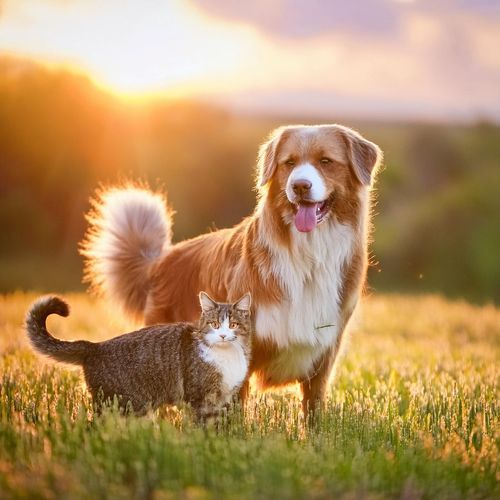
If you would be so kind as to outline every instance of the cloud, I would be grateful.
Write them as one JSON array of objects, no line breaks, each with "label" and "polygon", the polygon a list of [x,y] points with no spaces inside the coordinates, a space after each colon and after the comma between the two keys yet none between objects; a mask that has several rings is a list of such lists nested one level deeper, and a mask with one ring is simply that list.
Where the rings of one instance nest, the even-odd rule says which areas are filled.
[{"label": "cloud", "polygon": [[300,0],[256,0],[245,2],[222,0],[170,0],[164,3],[135,0],[23,0],[0,0],[5,13],[0,23],[0,50],[28,56],[43,61],[67,63],[90,74],[94,80],[112,89],[127,92],[174,90],[203,97],[220,99],[249,110],[281,110],[323,113],[333,116],[338,112],[378,115],[439,116],[490,116],[500,119],[500,62],[497,49],[500,45],[500,1],[496,0]]},{"label": "cloud", "polygon": [[430,16],[439,16],[445,25],[450,14],[463,13],[492,18],[500,19],[500,1],[496,0],[359,0],[352,1],[340,0],[256,0],[245,2],[236,2],[232,0],[190,0],[193,4],[210,15],[233,22],[238,22],[253,26],[269,36],[277,38],[304,38],[330,34],[349,34],[357,36],[382,37],[393,36],[401,31],[406,17],[412,13],[426,13]]},{"label": "cloud", "polygon": [[[495,16],[500,16],[500,3],[496,0],[447,0],[443,2],[443,6],[445,6],[449,9],[454,9],[466,11],[480,15]],[[431,5],[436,2],[433,0],[426,0],[427,3]]]},{"label": "cloud", "polygon": [[355,32],[368,35],[381,35],[385,36],[395,34],[400,28],[400,11],[404,6],[398,6],[395,2],[375,0],[358,0],[350,2],[343,0],[311,0],[307,1],[299,0],[277,0],[271,2],[267,0],[257,0],[245,2],[235,2],[231,0],[192,0],[192,3],[209,14],[231,21],[253,25],[265,33],[272,36],[290,38],[304,38],[334,32]]},{"label": "cloud", "polygon": [[305,91],[288,95],[288,102],[335,102],[349,102],[352,108],[357,101],[381,103],[381,108],[389,108],[391,102],[413,114],[421,108],[426,110],[449,109],[454,115],[462,111],[484,113],[494,108],[497,117],[500,99],[500,61],[495,47],[500,47],[500,0],[358,0],[350,2],[343,0],[287,0],[240,2],[225,0],[190,0],[199,8],[212,16],[252,26],[264,35],[273,57],[262,56],[262,67],[268,62],[277,77],[269,86],[287,89],[290,82]]}]

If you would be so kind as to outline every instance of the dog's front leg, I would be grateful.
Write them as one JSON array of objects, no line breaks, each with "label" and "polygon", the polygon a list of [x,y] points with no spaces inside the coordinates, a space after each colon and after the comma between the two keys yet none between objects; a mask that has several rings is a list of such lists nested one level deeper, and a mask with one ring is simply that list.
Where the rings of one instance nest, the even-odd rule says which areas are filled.
[{"label": "dog's front leg", "polygon": [[355,302],[350,307],[344,310],[343,319],[338,337],[335,342],[316,363],[312,375],[301,382],[302,396],[302,406],[305,418],[310,417],[310,421],[314,422],[314,415],[320,411],[326,396],[329,378],[339,353],[344,332],[355,308]]},{"label": "dog's front leg", "polygon": [[312,418],[314,414],[320,411],[325,398],[331,371],[332,371],[338,350],[336,344],[326,352],[318,361],[315,365],[313,375],[301,382],[302,396],[302,405],[304,416]]},{"label": "dog's front leg", "polygon": [[301,382],[302,396],[302,406],[305,418],[310,416],[312,422],[314,415],[321,411],[322,405],[326,397],[329,379],[340,350],[341,343],[343,335],[352,311],[350,311],[346,316],[339,334],[335,342],[320,358],[315,364],[312,375],[302,381]]}]

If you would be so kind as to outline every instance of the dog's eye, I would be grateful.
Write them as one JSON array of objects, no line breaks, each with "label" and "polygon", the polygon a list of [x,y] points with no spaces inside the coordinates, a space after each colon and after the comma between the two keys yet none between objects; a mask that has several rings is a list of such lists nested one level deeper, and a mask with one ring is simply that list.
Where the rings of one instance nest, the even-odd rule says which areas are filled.
[{"label": "dog's eye", "polygon": [[295,161],[293,159],[289,159],[285,161],[285,164],[288,166],[293,166],[295,165]]},{"label": "dog's eye", "polygon": [[219,326],[219,322],[215,321],[210,321],[209,324],[209,326],[215,329],[218,329],[220,325]]},{"label": "dog's eye", "polygon": [[323,164],[328,164],[332,162],[332,160],[331,159],[326,157],[322,157],[320,161]]},{"label": "dog's eye", "polygon": [[233,330],[234,330],[238,328],[239,327],[239,323],[234,321],[232,321],[231,323],[230,321],[229,328]]}]

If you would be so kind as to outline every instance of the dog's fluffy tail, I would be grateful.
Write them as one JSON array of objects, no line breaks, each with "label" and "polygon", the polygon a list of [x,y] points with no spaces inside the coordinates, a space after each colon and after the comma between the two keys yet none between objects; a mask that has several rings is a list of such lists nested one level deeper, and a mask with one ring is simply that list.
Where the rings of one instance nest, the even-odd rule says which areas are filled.
[{"label": "dog's fluffy tail", "polygon": [[66,302],[56,296],[46,296],[37,300],[30,309],[26,317],[25,324],[29,339],[34,349],[56,360],[63,362],[81,365],[87,355],[91,353],[95,344],[87,341],[62,341],[55,338],[49,333],[46,327],[46,318],[51,314],[57,314],[64,317],[69,316],[69,308]]},{"label": "dog's fluffy tail", "polygon": [[123,188],[112,188],[101,191],[92,202],[92,209],[87,216],[89,228],[80,248],[80,253],[85,257],[85,268],[84,281],[90,284],[92,291],[104,294],[122,306],[126,313],[136,319],[142,319],[150,286],[150,273],[152,265],[164,255],[171,243],[172,212],[167,208],[165,197],[161,194],[153,192],[146,188],[133,186],[127,186]]}]

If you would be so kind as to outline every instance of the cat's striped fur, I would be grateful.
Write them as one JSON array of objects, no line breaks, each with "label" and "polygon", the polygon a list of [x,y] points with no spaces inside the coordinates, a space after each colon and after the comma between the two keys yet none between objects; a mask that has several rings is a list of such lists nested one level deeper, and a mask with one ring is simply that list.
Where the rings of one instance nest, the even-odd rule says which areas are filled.
[{"label": "cat's striped fur", "polygon": [[198,325],[190,323],[162,324],[151,326],[98,343],[80,340],[74,342],[58,340],[49,333],[46,327],[46,317],[51,314],[68,316],[69,308],[66,302],[55,296],[42,297],[34,303],[26,317],[26,329],[32,345],[37,351],[59,361],[82,366],[89,391],[98,405],[117,396],[120,406],[125,409],[129,405],[138,415],[165,404],[189,403],[199,419],[214,414],[230,401],[246,380],[250,360],[251,344],[250,294],[246,295],[233,304],[216,303],[203,291],[200,295],[202,312]]}]

